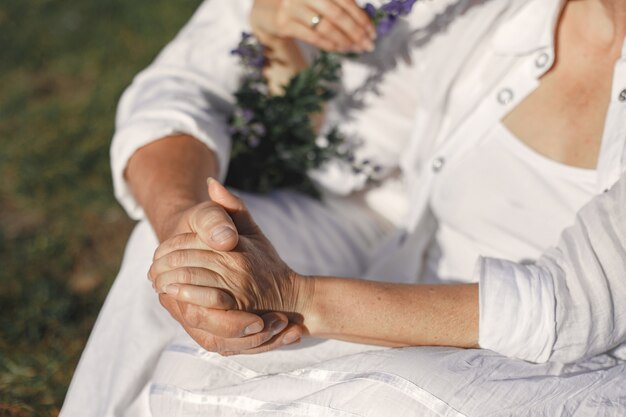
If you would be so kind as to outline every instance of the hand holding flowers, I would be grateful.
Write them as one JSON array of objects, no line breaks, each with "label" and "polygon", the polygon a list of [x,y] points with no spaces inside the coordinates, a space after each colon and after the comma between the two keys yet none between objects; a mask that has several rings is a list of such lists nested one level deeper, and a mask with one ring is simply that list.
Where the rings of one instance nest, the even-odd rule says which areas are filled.
[{"label": "hand holding flowers", "polygon": [[[353,0],[256,0],[251,19],[255,36],[245,33],[237,48],[231,52],[239,58],[244,71],[241,86],[235,93],[236,102],[229,123],[233,146],[227,184],[237,189],[258,193],[266,193],[281,188],[289,188],[316,196],[317,190],[308,176],[308,172],[322,167],[331,160],[345,161],[358,176],[365,173],[370,181],[377,181],[380,167],[371,173],[367,161],[354,158],[356,145],[346,140],[337,127],[330,126],[322,132],[324,140],[318,141],[318,130],[311,116],[320,113],[327,102],[335,97],[341,78],[341,62],[346,56],[357,57],[355,53],[370,51],[374,28],[379,37],[387,34],[402,16],[409,14],[417,0],[392,0],[377,8],[370,4],[361,10]],[[296,48],[293,39],[303,40],[321,48],[320,54],[306,67],[299,55],[287,52]],[[277,38],[279,44],[288,43],[289,47],[277,48],[263,44],[275,42]],[[282,49],[288,53],[276,52]]]}]

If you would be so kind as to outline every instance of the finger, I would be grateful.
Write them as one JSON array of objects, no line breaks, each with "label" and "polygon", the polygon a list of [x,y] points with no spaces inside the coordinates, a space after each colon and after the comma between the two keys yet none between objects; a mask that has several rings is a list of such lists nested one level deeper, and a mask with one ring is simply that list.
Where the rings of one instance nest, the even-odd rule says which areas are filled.
[{"label": "finger", "polygon": [[376,39],[376,30],[373,23],[371,18],[365,11],[365,10],[358,5],[355,0],[335,0],[336,3],[340,4],[343,9],[355,20],[360,27],[365,29],[372,40]]},{"label": "finger", "polygon": [[173,284],[186,284],[205,287],[214,287],[219,286],[221,289],[221,276],[214,271],[205,268],[189,267],[183,267],[166,271],[156,276],[154,282],[155,288],[160,292],[165,292],[166,287]]},{"label": "finger", "polygon": [[232,219],[238,231],[242,234],[254,234],[259,232],[259,229],[244,204],[242,200],[234,195],[215,179],[209,177],[208,182],[208,189],[210,198],[225,209]]},{"label": "finger", "polygon": [[287,317],[281,313],[268,313],[262,317],[263,327],[262,331],[249,336],[228,338],[224,337],[214,337],[216,336],[203,330],[188,327],[186,330],[196,341],[200,340],[202,346],[211,351],[226,355],[235,352],[240,352],[258,348],[282,333],[288,325]]},{"label": "finger", "polygon": [[[356,46],[355,42],[329,19],[323,18],[314,30],[317,35],[333,43],[339,51],[343,52],[345,51],[360,50],[360,47]],[[306,13],[299,22],[305,24],[310,21],[311,17],[315,12],[310,13]]]},{"label": "finger", "polygon": [[[324,18],[320,24],[326,20],[328,20],[349,38],[355,46],[359,46],[364,50],[369,50],[373,49],[373,45],[371,37],[366,28],[359,20],[353,18],[351,13],[344,9],[343,5],[332,0],[307,0],[307,5],[317,13]],[[323,29],[318,26],[317,30]]]},{"label": "finger", "polygon": [[238,354],[257,354],[273,350],[284,346],[296,344],[300,342],[303,333],[302,329],[298,324],[290,323],[284,330],[266,342],[256,347],[237,351],[228,351],[223,354],[227,356]]},{"label": "finger", "polygon": [[163,288],[163,292],[179,301],[185,302],[210,309],[229,310],[237,309],[238,306],[234,298],[224,291],[214,288],[206,286],[189,285],[183,284],[169,284],[159,288]]},{"label": "finger", "polygon": [[[314,33],[316,37],[322,38],[332,43],[334,47],[333,50],[342,51],[348,51],[354,49],[355,42],[337,26],[333,20],[325,16],[319,11],[312,8],[304,7],[299,7],[293,10],[293,18],[295,22],[303,26],[308,26]],[[317,15],[321,16],[321,22],[314,28],[311,27],[311,19]]]},{"label": "finger", "polygon": [[190,229],[199,236],[201,240],[213,249],[220,251],[228,251],[234,249],[238,242],[238,236],[237,229],[231,217],[220,204],[210,203],[206,203],[191,213],[188,222]]},{"label": "finger", "polygon": [[172,297],[162,293],[159,297],[160,302],[170,313],[174,319],[181,323],[187,329],[193,329],[207,333],[215,337],[228,338],[236,338],[249,337],[263,331],[265,327],[264,322],[262,318],[254,314],[242,311],[232,310],[226,311],[209,309],[178,302]]},{"label": "finger", "polygon": [[200,239],[196,233],[187,233],[176,235],[160,244],[153,256],[153,261],[158,259],[168,254],[177,250],[195,249],[199,250],[208,249],[207,245]]},{"label": "finger", "polygon": [[163,288],[165,293],[176,299],[178,301],[212,309],[220,309],[224,310],[237,309],[237,304],[231,296],[225,292],[216,288],[205,286],[182,284],[175,283],[166,285],[158,288]]},{"label": "finger", "polygon": [[207,274],[206,278],[211,280],[209,285],[215,287],[222,287],[220,278],[222,254],[207,250],[187,249],[182,250],[176,250],[166,254],[153,262],[148,273],[155,283],[159,276],[167,272],[184,268],[203,268],[213,272],[213,274]]},{"label": "finger", "polygon": [[316,30],[311,29],[310,23],[304,24],[299,21],[293,21],[285,28],[286,36],[299,39],[315,47],[325,51],[334,52],[340,52],[341,48],[331,40],[323,36]]}]

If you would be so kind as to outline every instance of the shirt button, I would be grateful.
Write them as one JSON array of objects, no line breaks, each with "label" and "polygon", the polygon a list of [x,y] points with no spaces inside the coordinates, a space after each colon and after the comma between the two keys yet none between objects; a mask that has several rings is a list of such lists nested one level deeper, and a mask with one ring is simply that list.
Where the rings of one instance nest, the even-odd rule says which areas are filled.
[{"label": "shirt button", "polygon": [[514,95],[513,91],[509,88],[503,88],[498,94],[497,98],[498,102],[502,105],[506,105],[512,102],[514,97]]},{"label": "shirt button", "polygon": [[432,168],[433,172],[437,173],[441,171],[445,164],[445,160],[443,157],[439,157],[435,159],[434,159],[432,163]]},{"label": "shirt button", "polygon": [[626,101],[626,89],[623,89],[620,93],[618,97],[619,101],[624,102]]},{"label": "shirt button", "polygon": [[550,60],[550,56],[548,53],[544,52],[540,54],[536,57],[535,63],[536,67],[541,69],[542,68],[543,68],[548,64]]}]

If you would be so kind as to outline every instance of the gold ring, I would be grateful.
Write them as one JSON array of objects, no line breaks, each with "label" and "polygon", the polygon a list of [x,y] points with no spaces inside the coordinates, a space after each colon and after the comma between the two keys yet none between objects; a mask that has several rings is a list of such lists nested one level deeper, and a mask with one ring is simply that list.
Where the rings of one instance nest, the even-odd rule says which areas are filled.
[{"label": "gold ring", "polygon": [[320,23],[322,19],[322,16],[318,15],[316,15],[312,17],[310,27],[311,25],[311,29],[315,30]]}]

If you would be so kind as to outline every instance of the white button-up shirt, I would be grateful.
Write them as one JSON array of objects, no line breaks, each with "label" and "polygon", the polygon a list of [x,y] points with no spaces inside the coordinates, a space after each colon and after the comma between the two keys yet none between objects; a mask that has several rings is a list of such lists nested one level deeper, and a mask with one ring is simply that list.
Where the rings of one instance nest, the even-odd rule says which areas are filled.
[{"label": "white button-up shirt", "polygon": [[[428,207],[433,178],[474,146],[492,126],[539,86],[539,78],[553,65],[555,27],[563,2],[559,0],[504,0],[480,2],[445,0],[419,3],[405,26],[401,24],[374,54],[344,65],[344,91],[328,114],[329,121],[341,120],[342,129],[363,139],[361,154],[384,165],[391,176],[382,186],[366,192],[366,203],[400,226],[401,231],[382,244],[366,276],[377,278],[392,276],[396,281],[415,282],[421,268],[422,255],[436,226]],[[598,165],[598,197],[581,211],[576,225],[565,233],[557,249],[550,250],[534,265],[523,265],[503,260],[478,259],[474,281],[480,282],[480,346],[511,356],[538,362],[551,360],[567,362],[608,350],[626,341],[626,308],[620,302],[626,295],[626,223],[619,209],[626,196],[624,181],[605,195],[624,169],[623,153],[626,131],[626,62],[624,57],[616,63],[613,88]],[[146,71],[140,74],[123,96],[118,113],[117,130],[112,147],[112,165],[116,194],[133,218],[143,216],[122,177],[127,161],[138,148],[156,139],[176,132],[189,133],[213,148],[219,159],[222,179],[226,171],[230,145],[225,122],[241,72],[229,52],[238,41],[240,30],[246,30],[251,1],[207,0],[178,36]],[[363,187],[364,180],[337,165],[313,174],[316,180],[331,192],[347,193]],[[362,89],[371,79],[378,80],[377,88]],[[394,170],[401,171],[401,181],[392,179]]]}]

